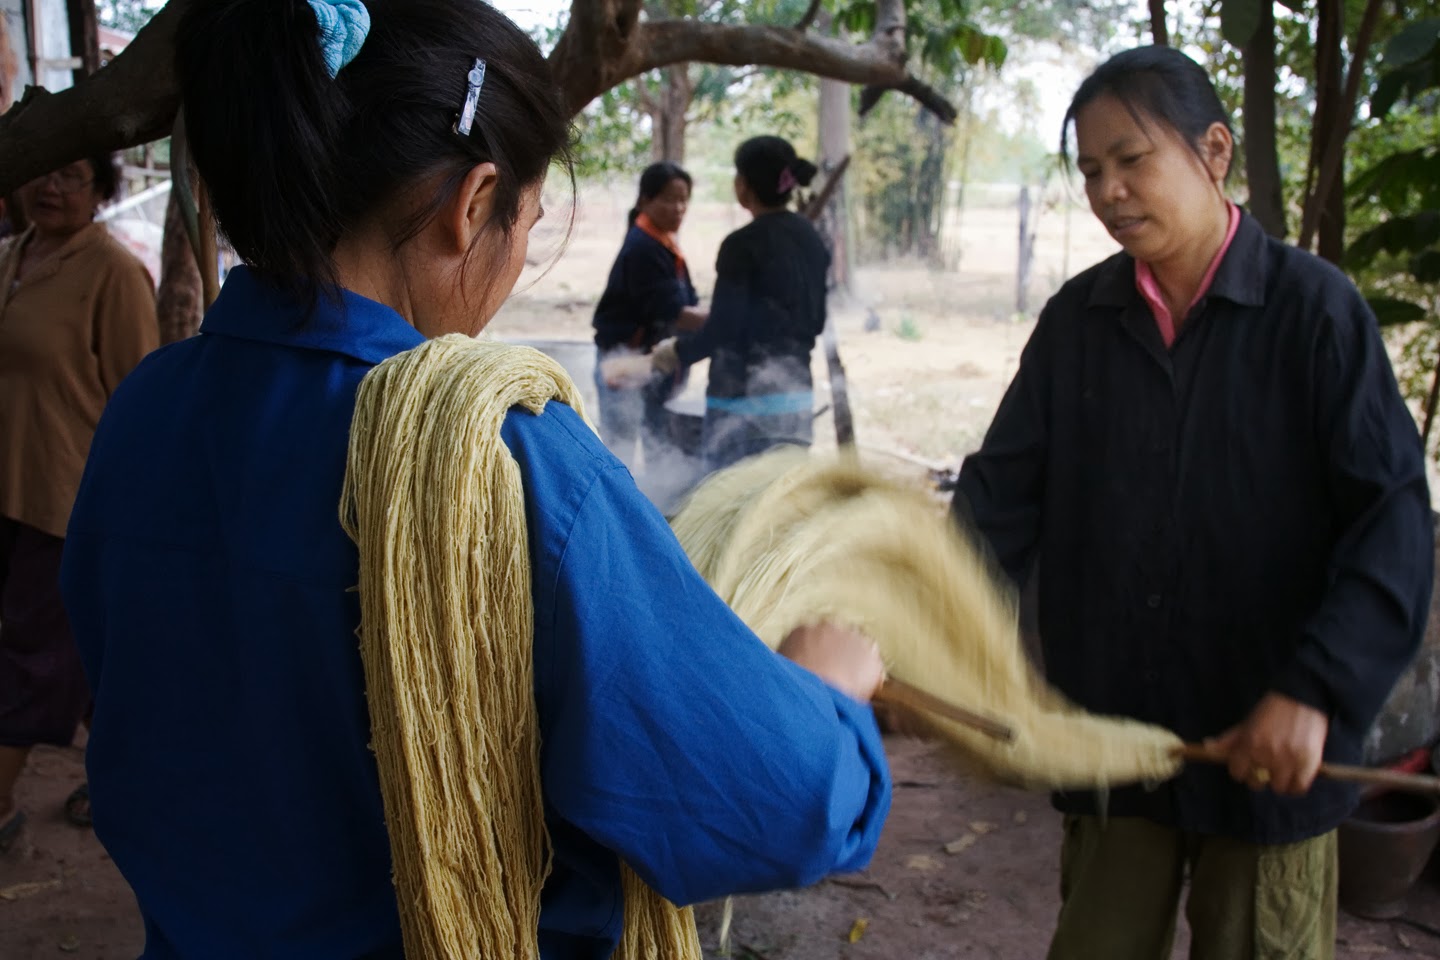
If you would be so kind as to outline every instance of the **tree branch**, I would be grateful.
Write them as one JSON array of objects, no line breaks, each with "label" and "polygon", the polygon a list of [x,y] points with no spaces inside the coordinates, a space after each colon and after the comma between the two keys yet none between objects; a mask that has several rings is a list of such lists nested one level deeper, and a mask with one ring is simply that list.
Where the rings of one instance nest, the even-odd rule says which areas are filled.
[{"label": "tree branch", "polygon": [[[641,21],[643,0],[572,0],[569,25],[549,58],[572,115],[606,90],[646,71],[676,63],[695,62],[790,69],[857,84],[903,91],[949,121],[956,112],[938,93],[910,75],[906,68],[904,0],[877,0],[877,29],[869,42],[856,44],[782,26],[734,25],[682,20]],[[192,0],[170,0],[114,61],[68,90],[55,94],[32,89],[0,119],[0,195],[90,152],[115,150],[162,138],[170,131],[181,99],[173,67],[175,27]]]},{"label": "tree branch", "polygon": [[640,28],[641,0],[572,0],[570,18],[565,30],[549,58],[556,80],[565,92],[567,105],[572,115],[576,114],[595,97],[642,71],[627,72],[616,68],[635,44]]},{"label": "tree branch", "polygon": [[793,29],[802,32],[806,31],[812,26],[820,11],[823,0],[811,0],[809,7]]},{"label": "tree branch", "polygon": [[[656,20],[637,25],[627,44],[610,44],[603,55],[595,33],[606,25],[598,10],[639,4],[641,0],[572,0],[572,18],[550,59],[573,113],[577,113],[599,94],[630,77],[674,63],[696,62],[735,66],[754,65],[801,71],[845,82],[899,90],[915,97],[948,123],[957,113],[941,95],[909,74],[906,67],[904,0],[876,0],[876,31],[869,42],[858,44],[780,26],[717,24],[685,19]],[[616,47],[624,48],[620,57],[613,57]]]},{"label": "tree branch", "polygon": [[859,45],[832,38],[798,33],[790,28],[773,26],[713,24],[668,19],[644,25],[641,37],[623,67],[638,73],[680,62],[704,62],[735,66],[754,65],[801,70],[849,82],[897,85],[905,79],[905,67],[873,42]]},{"label": "tree branch", "polygon": [[191,0],[171,0],[140,32],[120,57],[71,88],[55,94],[33,87],[0,119],[0,195],[88,153],[115,150],[164,137],[172,127],[180,98],[173,65],[175,27]]},{"label": "tree branch", "polygon": [[913,75],[907,75],[906,79],[901,83],[892,87],[870,85],[863,89],[860,101],[859,114],[863,118],[877,105],[883,94],[890,89],[894,89],[911,97],[947,125],[953,124],[958,116],[958,111],[940,92]]}]

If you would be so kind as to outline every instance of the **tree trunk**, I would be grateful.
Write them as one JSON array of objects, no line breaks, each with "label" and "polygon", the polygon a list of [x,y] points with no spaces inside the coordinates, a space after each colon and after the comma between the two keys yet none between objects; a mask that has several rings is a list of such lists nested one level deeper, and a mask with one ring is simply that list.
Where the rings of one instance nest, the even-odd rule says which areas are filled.
[{"label": "tree trunk", "polygon": [[693,99],[694,91],[688,64],[674,64],[663,69],[661,91],[650,112],[652,123],[652,151],[654,160],[683,164],[686,156],[686,135],[689,110]]},{"label": "tree trunk", "polygon": [[202,280],[181,214],[177,190],[172,188],[167,206],[161,256],[161,274],[157,298],[157,310],[162,344],[179,341],[197,333],[202,317]]},{"label": "tree trunk", "polygon": [[946,193],[946,169],[949,144],[946,128],[930,113],[917,109],[917,124],[924,147],[915,179],[914,207],[917,232],[916,253],[939,266]]},{"label": "tree trunk", "polygon": [[1351,131],[1369,50],[1381,12],[1381,0],[1367,0],[1354,43],[1350,44],[1351,58],[1347,74],[1343,70],[1340,50],[1343,37],[1345,7],[1342,0],[1321,0],[1317,35],[1317,102],[1312,147],[1307,175],[1304,214],[1302,218],[1300,246],[1308,249],[1319,232],[1318,253],[1325,258],[1337,263],[1344,249],[1345,207],[1343,168],[1346,142]]},{"label": "tree trunk", "polygon": [[1316,48],[1316,102],[1310,163],[1313,194],[1308,200],[1312,230],[1318,232],[1317,254],[1332,262],[1338,262],[1343,249],[1344,219],[1343,178],[1337,177],[1326,187],[1321,174],[1330,151],[1342,151],[1349,124],[1344,116],[1342,60],[1342,45],[1344,30],[1344,0],[1319,0]]},{"label": "tree trunk", "polygon": [[1243,129],[1246,176],[1249,188],[1249,211],[1270,235],[1283,239],[1286,234],[1286,221],[1276,135],[1276,87],[1278,82],[1275,43],[1274,0],[1260,0],[1261,16],[1254,35],[1242,50],[1244,81]]},{"label": "tree trunk", "polygon": [[[832,80],[821,80],[819,99],[819,166],[824,177],[832,176],[839,163],[851,153],[851,118],[850,85]],[[849,222],[848,193],[845,182],[841,180],[821,217],[820,229],[830,242],[832,258],[831,269],[832,291],[847,297],[851,291],[852,263]]]},{"label": "tree trunk", "polygon": [[1169,38],[1166,13],[1165,0],[1148,0],[1152,35],[1154,44],[1162,46],[1169,46]]}]

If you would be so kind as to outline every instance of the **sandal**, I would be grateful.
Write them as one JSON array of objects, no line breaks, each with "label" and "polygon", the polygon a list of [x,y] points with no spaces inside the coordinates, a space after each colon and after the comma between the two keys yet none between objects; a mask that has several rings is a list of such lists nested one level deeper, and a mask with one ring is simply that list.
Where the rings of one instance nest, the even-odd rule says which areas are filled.
[{"label": "sandal", "polygon": [[88,828],[92,826],[92,821],[90,809],[90,797],[87,783],[83,783],[72,792],[64,803],[64,813],[66,818],[72,825],[83,828]]},{"label": "sandal", "polygon": [[24,812],[16,810],[7,821],[0,825],[0,853],[8,852],[12,848],[26,821]]}]

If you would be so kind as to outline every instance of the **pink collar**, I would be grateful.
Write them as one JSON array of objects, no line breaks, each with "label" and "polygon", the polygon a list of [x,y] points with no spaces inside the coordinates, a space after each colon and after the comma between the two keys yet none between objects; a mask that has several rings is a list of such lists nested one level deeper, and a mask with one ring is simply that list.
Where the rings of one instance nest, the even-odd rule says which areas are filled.
[{"label": "pink collar", "polygon": [[[1165,302],[1149,263],[1137,260],[1135,270],[1136,287],[1149,306],[1154,317],[1160,334],[1167,349],[1173,345],[1177,334],[1175,322]],[[1208,291],[1221,264],[1237,232],[1241,218],[1240,210],[1236,204],[1228,202],[1229,218],[1226,236],[1203,277],[1200,285],[1186,310],[1187,315]]]}]

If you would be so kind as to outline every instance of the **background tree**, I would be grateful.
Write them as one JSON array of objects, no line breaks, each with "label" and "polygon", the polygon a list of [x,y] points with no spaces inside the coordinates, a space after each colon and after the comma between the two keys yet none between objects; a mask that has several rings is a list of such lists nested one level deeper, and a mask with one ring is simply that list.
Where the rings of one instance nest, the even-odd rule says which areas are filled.
[{"label": "background tree", "polygon": [[1370,216],[1372,225],[1353,238],[1345,264],[1357,276],[1382,324],[1396,329],[1402,352],[1397,372],[1408,394],[1422,405],[1422,434],[1430,444],[1440,395],[1440,126],[1436,108],[1440,103],[1440,18],[1422,19],[1397,34],[1387,45],[1379,78],[1370,102],[1370,113],[1382,145],[1366,168],[1355,177],[1346,190],[1354,213],[1361,217]]},{"label": "background tree", "polygon": [[[905,0],[872,0],[874,32],[857,44],[817,34],[805,20],[798,27],[759,23],[714,23],[691,17],[651,20],[645,16],[642,0],[573,0],[568,21],[549,59],[571,110],[576,113],[623,81],[672,64],[701,62],[733,66],[759,65],[803,71],[882,89],[898,89],[945,117],[954,118],[953,106],[908,69]],[[173,124],[179,99],[172,61],[175,26],[191,0],[170,0],[111,64],[71,89],[53,95],[32,89],[0,120],[0,193],[93,150],[118,149],[166,136]]]}]

